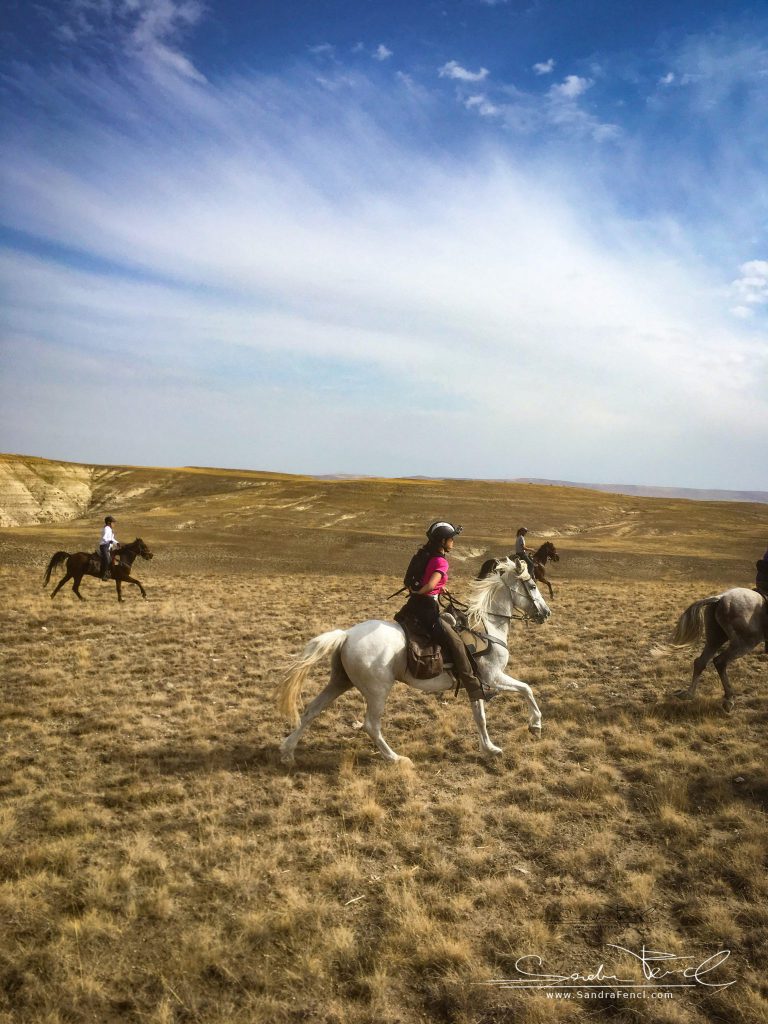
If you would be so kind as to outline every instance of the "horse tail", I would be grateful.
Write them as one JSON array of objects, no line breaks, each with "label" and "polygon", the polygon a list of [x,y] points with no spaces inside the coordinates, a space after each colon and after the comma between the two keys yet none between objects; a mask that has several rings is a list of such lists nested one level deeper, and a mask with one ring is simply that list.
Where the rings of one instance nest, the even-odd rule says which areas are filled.
[{"label": "horse tail", "polygon": [[345,630],[338,629],[321,634],[309,641],[301,654],[287,668],[276,689],[278,710],[285,718],[297,725],[299,721],[299,700],[307,677],[311,668],[325,657],[341,649],[347,638]]},{"label": "horse tail", "polygon": [[70,553],[63,551],[58,551],[52,556],[45,572],[43,584],[44,587],[48,585],[52,572],[62,564],[66,559],[70,557]]},{"label": "horse tail", "polygon": [[721,595],[717,595],[694,602],[683,612],[678,621],[674,633],[668,642],[669,646],[680,647],[690,646],[699,640],[704,627],[704,610],[706,606],[717,604],[721,600]]}]

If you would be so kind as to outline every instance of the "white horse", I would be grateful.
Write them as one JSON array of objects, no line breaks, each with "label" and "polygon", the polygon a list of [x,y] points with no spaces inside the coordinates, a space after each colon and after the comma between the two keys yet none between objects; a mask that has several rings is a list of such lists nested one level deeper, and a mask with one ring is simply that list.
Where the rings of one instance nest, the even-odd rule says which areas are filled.
[{"label": "white horse", "polygon": [[[309,641],[302,653],[288,668],[277,689],[278,709],[296,727],[280,746],[283,763],[292,763],[296,746],[304,730],[327,707],[342,694],[354,686],[360,691],[367,705],[363,728],[388,762],[409,761],[392,750],[382,736],[381,719],[386,700],[397,679],[425,693],[448,691],[456,685],[453,677],[445,671],[433,679],[417,680],[407,670],[406,643],[403,629],[393,621],[369,620],[345,630],[337,629],[320,635]],[[529,685],[504,673],[509,654],[506,641],[509,624],[516,612],[541,624],[551,613],[521,560],[501,559],[495,572],[485,578],[472,581],[468,613],[471,628],[484,631],[491,640],[489,651],[478,659],[478,673],[484,687],[521,694],[530,708],[529,729],[536,737],[541,734],[541,714]],[[298,703],[304,683],[312,666],[328,655],[332,657],[330,681],[299,718]],[[492,743],[487,732],[484,703],[481,699],[471,704],[484,754],[502,754],[501,748]]]}]

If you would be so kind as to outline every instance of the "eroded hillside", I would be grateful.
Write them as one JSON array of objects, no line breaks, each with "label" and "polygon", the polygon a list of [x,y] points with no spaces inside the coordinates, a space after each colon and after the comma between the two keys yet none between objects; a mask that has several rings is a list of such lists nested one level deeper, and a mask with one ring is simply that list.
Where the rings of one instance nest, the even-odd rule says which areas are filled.
[{"label": "eroded hillside", "polygon": [[217,471],[94,465],[54,461],[30,456],[0,455],[0,527],[22,526],[43,523],[61,523],[132,505],[138,501],[168,501],[235,490],[242,485],[241,475],[224,470]]}]

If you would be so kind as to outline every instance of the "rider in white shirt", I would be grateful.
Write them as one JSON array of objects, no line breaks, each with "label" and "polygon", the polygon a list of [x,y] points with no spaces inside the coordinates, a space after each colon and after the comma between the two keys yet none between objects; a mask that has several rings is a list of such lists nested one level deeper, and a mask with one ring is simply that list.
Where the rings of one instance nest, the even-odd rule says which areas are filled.
[{"label": "rider in white shirt", "polygon": [[108,516],[105,519],[105,524],[103,529],[99,548],[101,557],[101,580],[107,580],[111,577],[109,575],[111,560],[111,554],[113,547],[118,547],[118,542],[113,530],[112,526],[115,522],[114,517]]},{"label": "rider in white shirt", "polygon": [[527,527],[520,527],[517,532],[515,544],[515,551],[514,556],[523,560],[527,565],[531,578],[535,580],[535,568],[531,557],[525,542],[525,537],[528,532]]}]

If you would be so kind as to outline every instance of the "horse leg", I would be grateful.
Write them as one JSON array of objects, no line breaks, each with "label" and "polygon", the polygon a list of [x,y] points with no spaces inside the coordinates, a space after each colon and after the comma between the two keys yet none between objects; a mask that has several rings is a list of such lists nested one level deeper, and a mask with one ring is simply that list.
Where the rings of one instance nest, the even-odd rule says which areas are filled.
[{"label": "horse leg", "polygon": [[726,669],[729,664],[745,654],[751,649],[751,645],[731,641],[727,647],[713,659],[713,663],[719,675],[724,691],[723,707],[726,712],[730,712],[734,708],[735,700]]},{"label": "horse leg", "polygon": [[549,593],[551,598],[554,596],[552,587],[548,579],[546,578],[543,567],[537,563],[535,563],[534,581],[537,582],[545,583],[549,589]]},{"label": "horse leg", "polygon": [[81,601],[85,601],[85,598],[80,594],[79,587],[81,582],[84,574],[82,573],[74,577],[73,587],[73,591]]},{"label": "horse leg", "polygon": [[700,655],[693,661],[693,672],[691,682],[687,689],[675,692],[677,698],[687,700],[694,699],[701,676],[709,663],[724,643],[727,637],[721,626],[716,621],[713,610],[708,607],[705,611],[705,645]]},{"label": "horse leg", "polygon": [[67,582],[74,577],[71,574],[67,573],[59,582],[51,594],[51,599],[53,599],[66,582]]},{"label": "horse leg", "polygon": [[294,751],[303,732],[320,713],[341,695],[353,686],[344,669],[338,651],[332,657],[330,682],[326,686],[309,705],[302,716],[298,726],[280,745],[281,760],[287,764],[294,763]]},{"label": "horse leg", "polygon": [[494,678],[492,685],[502,691],[519,693],[527,701],[530,712],[528,723],[529,732],[537,738],[541,735],[542,716],[530,686],[526,683],[515,679],[503,673]]},{"label": "horse leg", "polygon": [[693,661],[693,671],[691,683],[687,689],[679,691],[675,694],[679,699],[690,700],[694,698],[701,676],[721,645],[711,646],[707,643],[699,656]]},{"label": "horse leg", "polygon": [[146,599],[147,595],[145,590],[141,583],[136,579],[129,576],[125,576],[122,582],[127,582],[135,585],[139,587],[142,597]]},{"label": "horse leg", "polygon": [[122,582],[119,578],[115,577],[116,588],[117,594],[118,602],[123,602],[124,600],[122,596],[121,586],[121,582]]},{"label": "horse leg", "polygon": [[384,739],[381,730],[381,719],[387,697],[393,684],[392,682],[378,682],[373,686],[364,688],[358,685],[366,702],[366,713],[363,725],[364,730],[374,742],[385,760],[391,763],[403,762],[407,764],[411,764],[410,758],[399,755],[391,749]]},{"label": "horse leg", "polygon": [[478,730],[482,752],[488,755],[499,755],[503,752],[501,748],[492,743],[488,734],[486,720],[484,704],[483,700],[471,701],[471,706],[474,720]]}]

